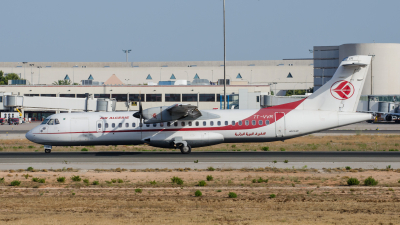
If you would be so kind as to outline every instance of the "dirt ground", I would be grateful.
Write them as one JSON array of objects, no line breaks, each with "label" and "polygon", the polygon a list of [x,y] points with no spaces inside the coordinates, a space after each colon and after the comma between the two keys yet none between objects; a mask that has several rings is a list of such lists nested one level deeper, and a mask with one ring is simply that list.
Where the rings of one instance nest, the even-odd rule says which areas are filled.
[{"label": "dirt ground", "polygon": [[[369,170],[342,168],[320,170],[310,169],[284,169],[266,168],[216,171],[183,169],[174,170],[160,169],[155,171],[145,170],[135,170],[131,171],[119,168],[112,170],[76,170],[69,168],[55,171],[49,170],[37,171],[33,168],[34,172],[23,170],[0,171],[0,178],[5,178],[0,184],[0,224],[400,224],[400,170]],[[377,186],[366,186],[363,181],[370,176],[378,181]],[[360,185],[347,186],[347,181],[350,177],[360,179]],[[172,177],[182,178],[183,184],[175,184],[170,181]],[[16,180],[21,181],[20,186],[10,186],[11,182]],[[237,194],[237,198],[228,198],[229,191]],[[202,197],[195,197],[195,190],[201,190]],[[72,181],[72,176],[79,176],[82,181]],[[65,183],[56,182],[59,177],[65,177]],[[33,181],[34,178],[45,179],[43,183]],[[206,186],[199,186],[199,181],[206,181]],[[212,181],[207,181],[207,176],[213,176]]]},{"label": "dirt ground", "polygon": [[[342,135],[320,136],[309,135],[292,139],[286,140],[283,142],[279,141],[275,142],[259,143],[248,143],[222,144],[198,148],[193,148],[192,151],[266,151],[264,150],[273,151],[400,151],[400,135],[363,135],[361,130],[360,133],[356,135]],[[153,147],[146,145],[122,145],[120,146],[72,146],[60,147],[56,146],[51,150],[54,152],[61,151],[65,152],[72,151],[157,151],[180,151],[173,149],[162,149]],[[13,139],[9,140],[0,140],[0,152],[40,152],[44,151],[43,146],[31,142],[26,139]]]}]

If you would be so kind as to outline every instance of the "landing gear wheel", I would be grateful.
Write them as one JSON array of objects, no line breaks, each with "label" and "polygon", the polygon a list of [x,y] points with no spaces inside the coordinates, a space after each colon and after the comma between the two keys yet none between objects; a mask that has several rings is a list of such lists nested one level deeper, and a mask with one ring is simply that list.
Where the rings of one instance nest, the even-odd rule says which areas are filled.
[{"label": "landing gear wheel", "polygon": [[45,149],[45,153],[51,153],[51,149]]},{"label": "landing gear wheel", "polygon": [[191,146],[189,145],[185,146],[183,144],[180,148],[181,153],[183,154],[187,154],[191,153]]}]

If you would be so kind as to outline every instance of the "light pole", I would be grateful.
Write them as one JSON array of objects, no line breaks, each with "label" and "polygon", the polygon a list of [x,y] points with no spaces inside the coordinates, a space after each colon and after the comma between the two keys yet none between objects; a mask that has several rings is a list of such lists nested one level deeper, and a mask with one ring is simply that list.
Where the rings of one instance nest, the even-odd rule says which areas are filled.
[{"label": "light pole", "polygon": [[132,52],[131,51],[131,49],[127,50],[122,50],[125,54],[126,52],[126,62],[128,62],[128,53]]},{"label": "light pole", "polygon": [[33,73],[32,69],[34,65],[35,64],[29,64],[31,67],[31,86],[33,82],[32,81],[33,74],[34,72]]},{"label": "light pole", "polygon": [[72,85],[74,85],[74,68],[78,66],[79,65],[75,65],[74,67],[73,65],[73,80]]},{"label": "light pole", "polygon": [[43,67],[41,66],[36,67],[39,69],[39,75],[38,80],[38,84],[40,84],[40,69]]},{"label": "light pole", "polygon": [[22,62],[24,66],[24,81],[25,79],[25,68],[27,67],[24,65],[28,63],[26,62]]},{"label": "light pole", "polygon": [[225,0],[223,0],[223,29],[224,45],[224,109],[226,109],[226,47],[225,38],[226,40],[225,35]]},{"label": "light pole", "polygon": [[129,79],[125,79],[125,80],[129,86]]}]

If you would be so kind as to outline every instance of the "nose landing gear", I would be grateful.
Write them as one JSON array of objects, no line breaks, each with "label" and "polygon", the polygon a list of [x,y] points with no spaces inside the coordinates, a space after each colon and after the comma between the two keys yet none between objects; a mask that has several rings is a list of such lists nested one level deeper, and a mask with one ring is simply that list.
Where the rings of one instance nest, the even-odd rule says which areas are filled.
[{"label": "nose landing gear", "polygon": [[45,153],[51,153],[52,146],[50,145],[44,145]]}]

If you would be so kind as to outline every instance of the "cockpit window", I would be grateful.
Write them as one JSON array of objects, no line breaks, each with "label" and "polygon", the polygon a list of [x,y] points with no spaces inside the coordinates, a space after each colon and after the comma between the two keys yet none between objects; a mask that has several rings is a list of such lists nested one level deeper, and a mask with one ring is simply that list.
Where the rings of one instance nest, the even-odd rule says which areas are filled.
[{"label": "cockpit window", "polygon": [[54,119],[50,119],[48,123],[46,124],[50,125],[54,125]]},{"label": "cockpit window", "polygon": [[46,119],[40,124],[42,125],[47,124],[47,122],[51,119]]},{"label": "cockpit window", "polygon": [[55,124],[57,124],[55,125],[60,124],[59,120],[57,119],[55,119]]}]

